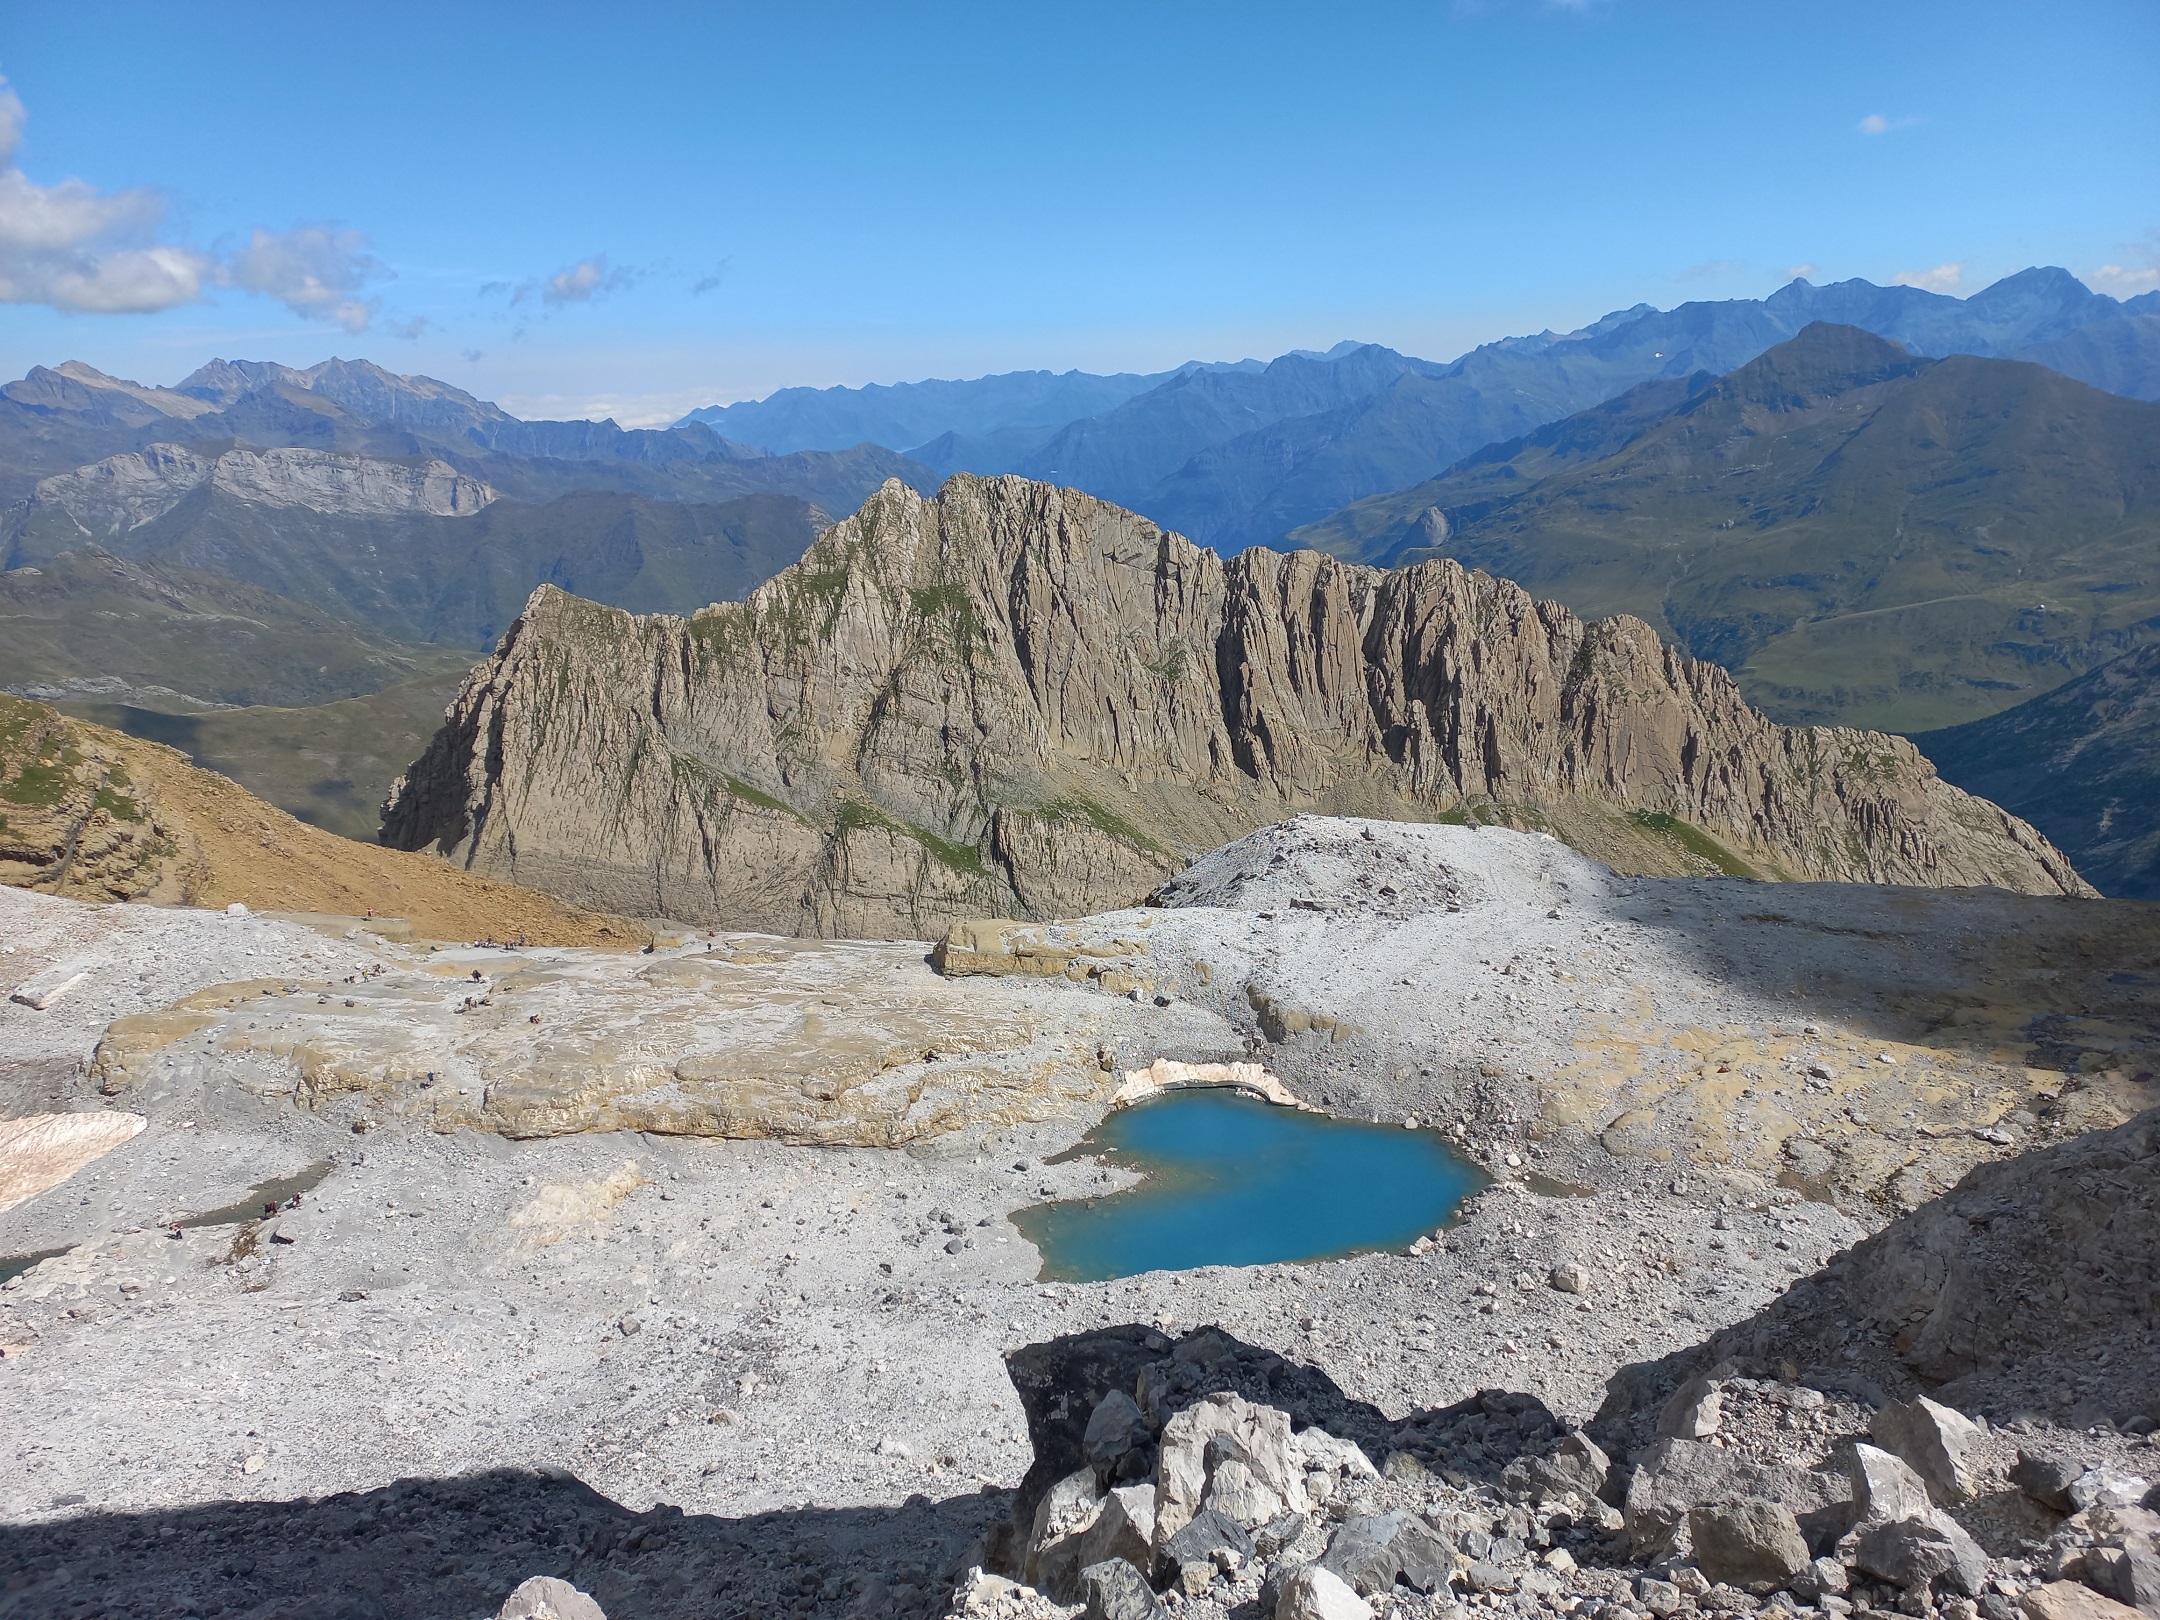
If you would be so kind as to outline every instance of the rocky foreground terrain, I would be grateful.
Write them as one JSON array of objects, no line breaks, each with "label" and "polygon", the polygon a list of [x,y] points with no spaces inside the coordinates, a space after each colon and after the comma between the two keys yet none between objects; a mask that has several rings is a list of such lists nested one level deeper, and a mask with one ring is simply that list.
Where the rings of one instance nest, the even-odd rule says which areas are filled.
[{"label": "rocky foreground terrain", "polygon": [[2022,821],[1944,784],[1904,739],[1841,728],[1779,728],[1748,707],[1728,673],[1667,648],[1639,619],[1593,621],[1447,560],[1382,573],[1309,552],[1245,551],[1227,561],[1133,514],[1068,488],[961,474],[928,501],[894,481],[743,602],[642,619],[542,586],[386,802],[383,840],[600,909],[811,935],[920,936],[970,915],[1063,917],[1134,903],[1196,855],[1300,809],[1423,820],[1494,821],[1551,831],[1620,870],[2002,887],[2037,894],[2090,893],[2066,859]]},{"label": "rocky foreground terrain", "polygon": [[[1721,1614],[2099,1617],[2155,1602],[2147,1490],[2155,1474],[2153,1037],[2160,922],[2141,904],[1952,890],[1616,876],[1550,838],[1507,831],[1301,817],[1217,850],[1140,908],[1058,925],[969,919],[934,948],[662,930],[650,949],[494,948],[383,937],[349,921],[112,905],[0,890],[0,1201],[0,1404],[18,1459],[0,1478],[0,1615],[493,1615],[533,1577],[563,1579],[612,1615],[1421,1615],[1483,1610],[1624,1619]],[[1132,1173],[1065,1150],[1153,1059],[1257,1062],[1308,1106],[1444,1132],[1492,1175],[1455,1224],[1399,1253],[1056,1285],[1009,1217],[1041,1199],[1102,1196]]]}]

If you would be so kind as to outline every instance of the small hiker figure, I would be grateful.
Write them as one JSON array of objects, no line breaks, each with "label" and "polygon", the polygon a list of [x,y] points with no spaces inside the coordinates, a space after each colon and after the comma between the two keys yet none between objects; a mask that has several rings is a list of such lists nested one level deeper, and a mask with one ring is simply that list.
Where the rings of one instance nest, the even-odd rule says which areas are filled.
[{"label": "small hiker figure", "polygon": [[278,1203],[274,1200],[264,1202],[263,1209],[263,1218],[267,1219],[275,1216],[278,1212]]}]

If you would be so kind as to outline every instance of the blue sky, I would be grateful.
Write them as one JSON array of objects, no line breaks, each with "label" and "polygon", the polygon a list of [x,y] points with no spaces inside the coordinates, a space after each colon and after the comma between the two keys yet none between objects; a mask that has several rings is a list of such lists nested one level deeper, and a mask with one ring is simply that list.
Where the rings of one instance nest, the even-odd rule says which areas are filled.
[{"label": "blue sky", "polygon": [[[1804,266],[1813,279],[1913,277],[1961,293],[2031,263],[2059,263],[2119,296],[2160,285],[2160,15],[2152,0],[1933,4],[1695,0],[1486,0],[1414,5],[409,5],[81,4],[0,14],[0,65],[23,116],[0,182],[0,372],[73,357],[148,382],[171,382],[213,354],[308,363],[335,352],[443,377],[527,415],[609,415],[640,424],[790,384],[858,383],[1031,367],[1146,370],[1365,338],[1441,359],[1499,335],[1573,326],[1630,303],[1764,295]],[[0,146],[17,120],[0,98]]]}]

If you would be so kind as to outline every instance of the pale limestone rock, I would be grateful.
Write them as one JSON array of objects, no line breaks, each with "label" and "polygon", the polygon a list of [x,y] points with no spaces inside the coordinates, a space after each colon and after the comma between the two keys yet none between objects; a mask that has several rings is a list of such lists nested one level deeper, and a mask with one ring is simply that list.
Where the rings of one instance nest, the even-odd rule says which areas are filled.
[{"label": "pale limestone rock", "polygon": [[1104,1509],[1106,1498],[1091,1469],[1084,1468],[1055,1483],[1037,1505],[1022,1573],[1027,1582],[1060,1602],[1069,1602],[1083,1564],[1081,1553],[1084,1532],[1094,1525]]},{"label": "pale limestone rock", "polygon": [[1289,1416],[1276,1408],[1255,1405],[1234,1394],[1217,1392],[1172,1416],[1162,1430],[1156,1513],[1156,1541],[1158,1546],[1187,1524],[1207,1496],[1209,1441],[1220,1434],[1232,1442],[1254,1480],[1294,1512],[1307,1510],[1303,1461],[1291,1435]]},{"label": "pale limestone rock", "polygon": [[604,1612],[594,1599],[568,1582],[554,1576],[536,1576],[525,1581],[511,1593],[498,1612],[497,1620],[607,1620]]},{"label": "pale limestone rock", "polygon": [[493,488],[437,459],[418,465],[306,448],[234,449],[212,456],[170,444],[156,444],[39,481],[30,506],[61,509],[96,540],[115,540],[167,513],[203,486],[241,501],[276,508],[302,508],[335,516],[468,516],[495,500]]},{"label": "pale limestone rock", "polygon": [[1256,1529],[1276,1518],[1285,1511],[1285,1502],[1279,1493],[1259,1481],[1251,1467],[1232,1456],[1217,1464],[1210,1475],[1201,1506],[1213,1509],[1246,1530]]},{"label": "pale limestone rock", "polygon": [[148,1121],[141,1115],[114,1110],[21,1116],[0,1121],[0,1213],[7,1210],[66,1180],[69,1176],[141,1132]]},{"label": "pale limestone rock", "polygon": [[2055,1581],[2026,1589],[2020,1596],[2020,1604],[2028,1620],[2142,1620],[2143,1611],[2115,1601],[2076,1581]]},{"label": "pale limestone rock", "polygon": [[1964,1415],[1922,1396],[1909,1402],[1893,1403],[1876,1412],[1869,1429],[1877,1444],[1897,1455],[1921,1477],[1935,1501],[1948,1505],[1968,1500],[1978,1492],[1979,1483],[1970,1454],[1983,1437],[1980,1427]]},{"label": "pale limestone rock", "polygon": [[1351,1586],[1331,1571],[1317,1564],[1308,1564],[1293,1572],[1283,1584],[1274,1612],[1274,1620],[1372,1620],[1373,1608]]},{"label": "pale limestone rock", "polygon": [[[296,980],[213,987],[164,1012],[114,1021],[96,1050],[91,1067],[108,1096],[140,1086],[184,1037],[201,1037],[222,1054],[252,1053],[290,1066],[295,1101],[319,1109],[357,1098],[376,1112],[424,1120],[440,1130],[485,1129],[518,1139],[610,1130],[894,1147],[957,1127],[1041,1119],[1101,1100],[1113,1087],[1095,1055],[1101,1038],[1142,1013],[1112,999],[1015,982],[947,982],[924,966],[919,949],[883,944],[713,942],[655,958],[600,950],[502,961],[487,984],[451,983],[414,957],[358,987]],[[1205,1023],[1211,1014],[1148,1009],[1146,1017]]]},{"label": "pale limestone rock", "polygon": [[1360,1446],[1314,1425],[1297,1434],[1293,1442],[1298,1467],[1307,1472],[1340,1473],[1352,1478],[1377,1479],[1380,1472]]},{"label": "pale limestone rock", "polygon": [[1850,1468],[1858,1526],[1929,1517],[1934,1504],[1921,1477],[1901,1459],[1873,1445],[1858,1443],[1852,1449]]},{"label": "pale limestone rock", "polygon": [[1080,1569],[1111,1559],[1123,1559],[1145,1573],[1152,1567],[1155,1538],[1155,1487],[1147,1483],[1117,1487],[1107,1494],[1096,1517],[1079,1535],[1075,1555]]},{"label": "pale limestone rock", "polygon": [[1716,1434],[1722,1423],[1723,1394],[1719,1382],[1707,1376],[1698,1376],[1683,1383],[1663,1408],[1655,1430],[1660,1437],[1702,1441]]},{"label": "pale limestone rock", "polygon": [[1144,1069],[1126,1071],[1122,1082],[1110,1100],[1113,1107],[1128,1106],[1169,1090],[1190,1087],[1226,1087],[1248,1092],[1276,1105],[1302,1109],[1308,1107],[1278,1078],[1260,1064],[1248,1062],[1194,1063],[1158,1057]]}]

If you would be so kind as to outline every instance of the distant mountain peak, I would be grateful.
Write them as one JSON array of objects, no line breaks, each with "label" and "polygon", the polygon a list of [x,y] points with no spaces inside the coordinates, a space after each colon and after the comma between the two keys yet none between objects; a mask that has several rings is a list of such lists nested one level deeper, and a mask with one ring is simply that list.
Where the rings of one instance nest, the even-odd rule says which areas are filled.
[{"label": "distant mountain peak", "polygon": [[1830,396],[1898,377],[1913,375],[1933,364],[1896,343],[1861,328],[1819,320],[1731,373],[1717,392],[1782,409],[1804,408]]},{"label": "distant mountain peak", "polygon": [[304,370],[266,361],[213,359],[182,380],[173,391],[223,407],[232,406],[257,391],[283,385],[318,394],[374,420],[393,424],[429,427],[460,426],[475,422],[503,423],[517,420],[500,408],[450,384],[422,375],[400,375],[365,359],[348,361],[334,356]]}]

